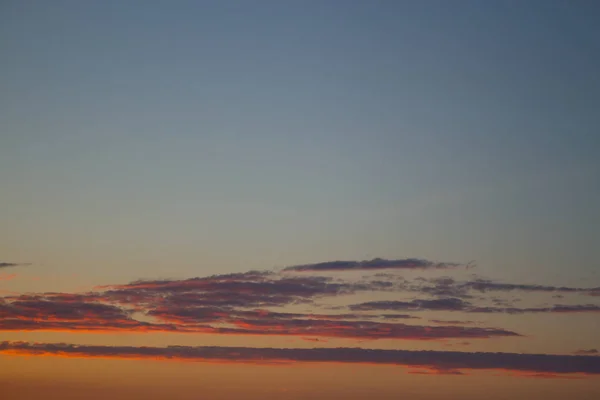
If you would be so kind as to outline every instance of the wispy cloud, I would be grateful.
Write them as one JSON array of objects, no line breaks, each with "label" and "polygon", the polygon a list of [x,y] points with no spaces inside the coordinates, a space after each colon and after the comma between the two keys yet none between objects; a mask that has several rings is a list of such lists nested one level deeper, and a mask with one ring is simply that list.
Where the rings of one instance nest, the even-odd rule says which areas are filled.
[{"label": "wispy cloud", "polygon": [[586,288],[562,286],[555,286],[531,284],[521,284],[497,282],[485,279],[476,279],[468,281],[458,281],[450,277],[436,277],[434,278],[420,278],[404,286],[406,290],[417,292],[434,296],[449,297],[472,298],[476,294],[484,294],[490,292],[504,292],[551,293],[555,295],[566,294],[576,294],[576,293],[596,296],[600,296],[600,287]]},{"label": "wispy cloud", "polygon": [[470,281],[465,283],[466,286],[472,289],[480,292],[495,291],[513,291],[536,292],[574,293],[593,293],[600,292],[600,287],[592,288],[584,288],[561,286],[554,286],[530,284],[518,284],[495,282],[488,280],[477,279],[479,280]]},{"label": "wispy cloud", "polygon": [[137,281],[129,284],[104,287],[99,289],[109,289],[102,295],[116,301],[125,301],[152,302],[158,298],[165,298],[170,304],[188,306],[261,307],[268,306],[279,306],[311,302],[316,298],[346,294],[351,294],[361,290],[370,290],[367,286],[349,282],[335,282],[330,278],[315,276],[293,277],[285,277],[269,272],[260,273],[253,272],[244,274],[221,275],[202,278],[194,278],[183,280]]},{"label": "wispy cloud", "polygon": [[0,269],[2,268],[6,268],[13,267],[31,265],[28,263],[18,263],[4,262],[0,262]]},{"label": "wispy cloud", "polygon": [[304,336],[330,337],[374,340],[378,339],[421,340],[430,340],[456,338],[484,339],[494,337],[519,336],[517,333],[497,328],[469,328],[454,326],[435,327],[397,323],[366,321],[377,316],[352,314],[329,315],[319,314],[283,313],[264,310],[244,310],[213,307],[182,307],[160,306],[146,310],[146,315],[156,318],[158,322],[140,321],[132,318],[133,310],[94,301],[84,301],[59,295],[58,299],[52,297],[26,296],[13,297],[11,301],[3,301],[0,305],[0,330],[43,331],[111,332],[116,331],[146,332],[150,331],[221,334],[225,335]]},{"label": "wispy cloud", "polygon": [[0,275],[0,281],[6,281],[14,279],[17,277],[17,274],[7,274],[5,275]]},{"label": "wispy cloud", "polygon": [[513,307],[502,307],[478,306],[459,298],[445,298],[441,299],[420,299],[408,301],[376,301],[366,302],[349,306],[350,310],[361,311],[381,311],[385,310],[400,311],[454,311],[470,313],[505,313],[512,314],[535,313],[569,313],[600,312],[600,306],[592,304],[572,305],[563,305],[559,304],[547,307],[527,307],[523,308]]},{"label": "wispy cloud", "polygon": [[453,338],[485,339],[495,337],[513,337],[521,335],[507,330],[494,328],[470,328],[454,326],[428,326],[358,321],[351,321],[303,320],[298,319],[292,320],[274,321],[270,319],[257,319],[255,320],[242,320],[233,322],[237,327],[232,329],[228,328],[221,328],[217,331],[221,333],[268,335],[286,335],[303,336],[310,335],[315,336],[374,340],[379,339],[428,340],[446,339]]},{"label": "wispy cloud", "polygon": [[579,355],[593,355],[600,354],[600,352],[596,349],[582,349],[574,352],[574,354]]},{"label": "wispy cloud", "polygon": [[[578,293],[595,289],[556,287],[538,285],[500,284],[482,280],[459,282],[449,277],[418,278],[410,280],[398,277],[396,269],[445,269],[459,266],[451,263],[434,263],[418,259],[387,260],[376,259],[363,262],[334,262],[291,267],[282,271],[254,271],[177,280],[140,280],[125,284],[97,287],[93,293],[45,293],[0,297],[0,331],[139,332],[199,333],[224,335],[293,336],[324,339],[337,338],[364,340],[390,339],[399,340],[482,339],[500,337],[520,337],[523,333],[497,328],[465,326],[470,324],[469,318],[433,319],[428,323],[420,321],[417,312],[488,313],[522,314],[527,313],[588,313],[600,311],[600,306],[593,304],[559,304],[541,307],[513,307],[513,301],[487,296],[488,292],[520,290],[545,292]],[[366,296],[382,292],[387,296],[418,293],[426,297],[421,299],[369,301],[355,304],[357,295]],[[317,271],[348,270],[362,270],[361,277],[319,276]],[[378,269],[393,269],[382,273]],[[300,275],[289,271],[304,271]],[[293,305],[295,312],[288,311]]]},{"label": "wispy cloud", "polygon": [[309,272],[332,272],[364,270],[366,271],[377,270],[412,270],[435,269],[446,269],[471,266],[471,264],[465,264],[446,262],[434,262],[422,259],[418,259],[414,258],[391,260],[379,258],[362,261],[334,261],[285,267],[283,271]]},{"label": "wispy cloud", "polygon": [[478,321],[462,320],[444,320],[432,319],[428,321],[437,324],[446,325],[450,324],[455,325],[469,325],[476,324],[480,323]]},{"label": "wispy cloud", "polygon": [[18,296],[16,301],[0,300],[0,330],[9,331],[31,331],[35,330],[54,331],[71,331],[76,332],[95,331],[99,332],[128,331],[134,332],[141,331],[175,331],[173,327],[166,325],[148,323],[132,319],[129,311],[116,306],[87,301],[70,301],[50,300],[36,296]]},{"label": "wispy cloud", "polygon": [[406,301],[376,301],[366,302],[350,306],[350,309],[363,311],[384,310],[422,311],[424,310],[447,311],[462,311],[466,310],[470,303],[458,298],[446,298],[444,299],[429,299]]},{"label": "wispy cloud", "polygon": [[200,347],[178,346],[162,347],[104,346],[89,346],[83,345],[17,342],[0,342],[0,354],[38,356],[51,355],[61,357],[107,358],[169,360],[216,362],[257,363],[279,362],[288,363],[308,362],[325,363],[355,363],[393,365],[424,369],[432,372],[447,373],[460,373],[477,370],[501,370],[509,372],[540,374],[550,377],[554,374],[600,374],[600,357],[590,356],[533,354],[433,351],[379,350],[353,348],[320,348],[306,349],[284,348],[216,347]]}]

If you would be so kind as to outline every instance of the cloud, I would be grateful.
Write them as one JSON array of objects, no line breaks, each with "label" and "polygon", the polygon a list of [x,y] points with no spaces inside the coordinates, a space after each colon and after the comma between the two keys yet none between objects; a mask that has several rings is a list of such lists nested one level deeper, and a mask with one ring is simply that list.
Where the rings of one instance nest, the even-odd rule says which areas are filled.
[{"label": "cloud", "polygon": [[102,287],[98,289],[110,289],[102,293],[107,300],[128,303],[154,303],[158,299],[163,299],[172,304],[190,306],[253,307],[278,306],[293,304],[308,303],[319,297],[334,296],[354,293],[361,290],[369,290],[369,286],[363,284],[346,282],[334,282],[332,278],[312,276],[298,277],[283,277],[270,272],[252,272],[243,274],[220,275],[202,278],[194,278],[183,280],[137,281],[129,284]]},{"label": "cloud", "polygon": [[595,355],[600,353],[597,349],[580,349],[582,350],[578,350],[573,354],[580,355]]},{"label": "cloud", "polygon": [[479,339],[497,337],[516,337],[520,334],[502,329],[490,328],[470,328],[454,326],[441,326],[437,327],[391,323],[360,321],[305,320],[300,319],[284,320],[262,319],[255,319],[251,320],[245,320],[231,321],[237,328],[216,328],[216,333],[227,334],[275,335],[314,336],[375,340],[380,339],[425,340],[433,340],[455,338]]},{"label": "cloud", "polygon": [[450,297],[471,298],[475,297],[470,292],[484,293],[491,292],[514,292],[512,291],[551,293],[559,294],[578,293],[596,296],[600,296],[600,287],[590,288],[559,286],[554,286],[531,284],[519,284],[495,282],[490,280],[480,279],[476,279],[464,282],[460,282],[450,277],[438,277],[434,278],[419,278],[410,285],[405,285],[405,289],[434,296]]},{"label": "cloud", "polygon": [[88,331],[101,332],[123,331],[128,332],[164,331],[177,331],[176,326],[164,324],[152,324],[131,318],[131,311],[112,305],[86,301],[63,301],[47,299],[40,296],[17,296],[5,298],[13,301],[0,300],[0,330],[7,331],[61,331],[84,332]]},{"label": "cloud", "polygon": [[420,317],[415,316],[407,314],[381,314],[380,317],[384,319],[420,319]]},{"label": "cloud", "polygon": [[327,340],[316,338],[304,337],[300,338],[305,341],[318,342],[327,342]]},{"label": "cloud", "polygon": [[6,281],[14,279],[17,277],[17,274],[8,274],[6,275],[0,275],[0,281]]},{"label": "cloud", "polygon": [[2,268],[6,268],[13,267],[30,265],[31,264],[25,263],[16,263],[4,262],[0,262],[0,269]]},{"label": "cloud", "polygon": [[283,271],[308,272],[327,272],[364,270],[362,271],[379,270],[406,270],[443,269],[455,268],[463,266],[469,266],[465,264],[434,262],[422,259],[410,258],[406,259],[390,260],[379,258],[362,261],[334,261],[286,267]]},{"label": "cloud", "polygon": [[[242,319],[248,320],[255,319],[267,319],[275,321],[280,320],[302,319],[313,320],[328,320],[332,321],[360,319],[367,320],[381,318],[377,315],[359,314],[355,313],[335,314],[299,313],[275,312],[264,309],[248,310],[244,310],[214,307],[179,307],[161,306],[148,311],[147,315],[167,321],[182,323],[228,322],[229,323]],[[417,318],[408,315],[394,314],[392,318]]]},{"label": "cloud", "polygon": [[[502,299],[486,296],[487,291],[533,290],[550,291],[547,287],[536,285],[500,285],[482,280],[459,282],[449,277],[428,279],[418,278],[411,281],[391,277],[378,269],[448,268],[459,264],[435,263],[418,259],[391,260],[376,259],[362,262],[337,262],[288,267],[287,271],[254,271],[177,280],[140,280],[125,284],[97,287],[93,293],[47,293],[0,297],[0,330],[95,332],[175,332],[232,335],[272,335],[326,338],[414,340],[465,339],[520,336],[518,332],[482,327],[466,327],[468,320],[433,320],[429,325],[403,324],[420,318],[409,313],[422,311],[519,314],[528,313],[587,313],[600,311],[600,306],[589,304],[520,308]],[[378,292],[395,293],[400,291],[421,292],[432,297],[407,301],[373,301],[350,305],[347,296]],[[365,275],[358,278],[315,276],[309,273],[300,275],[288,274],[289,270],[318,271],[360,269]],[[324,303],[330,299],[335,299],[335,305]],[[344,309],[335,315],[326,312]],[[283,309],[295,305],[294,312]],[[476,298],[471,292],[481,293]]]},{"label": "cloud", "polygon": [[409,369],[408,374],[426,375],[465,375],[465,373],[456,370],[436,369],[422,369],[418,370],[410,370]]},{"label": "cloud", "polygon": [[478,279],[473,281],[467,282],[464,284],[468,287],[479,292],[494,291],[514,291],[537,292],[549,292],[572,293],[591,293],[600,292],[600,287],[592,288],[584,288],[560,286],[553,286],[530,284],[517,284],[493,282],[494,281]]},{"label": "cloud", "polygon": [[469,294],[469,287],[456,281],[452,278],[448,277],[437,277],[428,279],[422,278],[418,278],[411,284],[405,285],[405,290],[417,292],[433,296],[442,297],[473,298],[473,296]]},{"label": "cloud", "polygon": [[600,306],[592,304],[576,305],[555,305],[548,307],[531,307],[527,308],[507,307],[476,306],[471,303],[459,298],[443,298],[430,300],[426,299],[420,299],[409,301],[378,301],[366,302],[349,306],[350,310],[361,311],[379,311],[383,310],[406,311],[457,311],[471,313],[505,313],[512,314],[535,313],[571,313],[594,312],[600,312]]},{"label": "cloud", "polygon": [[509,307],[505,308],[499,307],[473,307],[466,310],[466,312],[479,313],[504,313],[513,314],[536,313],[577,313],[596,312],[600,312],[600,306],[591,304],[587,304],[583,305],[555,305],[548,307],[535,307],[523,308]]},{"label": "cloud", "polygon": [[470,346],[471,344],[471,342],[465,341],[460,341],[462,342],[448,343],[447,343],[442,344],[446,347],[463,346]]},{"label": "cloud", "polygon": [[550,377],[554,374],[584,374],[595,375],[600,374],[600,357],[591,356],[503,353],[432,351],[378,350],[355,348],[319,348],[307,349],[285,348],[213,347],[170,346],[166,347],[98,346],[63,344],[14,342],[0,342],[0,354],[14,355],[98,358],[143,359],[185,361],[256,363],[295,363],[299,362],[326,363],[347,363],[391,365],[425,369],[440,373],[456,371],[458,373],[471,370],[500,370],[519,373],[540,374]]},{"label": "cloud", "polygon": [[445,298],[444,299],[401,301],[377,301],[367,302],[359,304],[351,305],[349,309],[362,311],[385,310],[421,311],[427,310],[442,311],[463,311],[471,304],[459,298]]},{"label": "cloud", "polygon": [[51,294],[47,297],[37,296],[24,296],[8,297],[0,303],[0,330],[9,331],[35,331],[112,332],[116,331],[145,332],[172,332],[234,335],[291,336],[312,336],[375,340],[380,339],[399,339],[432,340],[450,338],[484,338],[514,336],[519,336],[517,333],[496,328],[468,328],[452,326],[434,327],[383,322],[366,321],[378,317],[371,315],[347,314],[331,315],[275,312],[266,310],[245,310],[217,307],[172,306],[168,303],[144,310],[147,316],[155,318],[157,322],[140,321],[133,318],[132,314],[140,309],[128,309],[115,305],[102,303],[92,299]]},{"label": "cloud", "polygon": [[480,323],[476,321],[464,320],[444,320],[432,319],[428,321],[435,324],[448,325],[446,324],[458,325],[466,325],[476,324]]},{"label": "cloud", "polygon": [[131,332],[179,332],[178,328],[174,326],[151,324],[139,321],[129,320],[113,321],[105,322],[94,320],[71,321],[31,320],[7,319],[9,320],[0,320],[0,331],[40,331],[63,332],[90,333],[101,333],[120,332],[124,333]]}]

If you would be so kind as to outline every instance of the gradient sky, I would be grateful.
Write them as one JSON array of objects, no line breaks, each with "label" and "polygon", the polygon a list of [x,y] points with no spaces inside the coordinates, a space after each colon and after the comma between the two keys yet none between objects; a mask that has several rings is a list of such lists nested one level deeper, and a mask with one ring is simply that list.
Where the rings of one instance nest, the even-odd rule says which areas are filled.
[{"label": "gradient sky", "polygon": [[[123,285],[138,280],[184,279],[257,270],[278,271],[275,279],[308,275],[281,268],[340,260],[429,260],[462,265],[407,269],[401,265],[376,271],[352,267],[326,271],[333,281],[356,282],[364,273],[388,272],[407,279],[438,284],[443,275],[464,283],[481,279],[518,285],[543,285],[553,290],[502,289],[500,300],[487,288],[462,299],[474,304],[459,309],[386,311],[449,321],[470,319],[475,306],[551,308],[557,305],[600,305],[598,294],[584,290],[600,287],[600,132],[600,6],[595,0],[307,1],[87,1],[3,1],[0,5],[0,224],[0,307],[27,293],[89,293],[102,285]],[[9,391],[8,399],[32,399],[49,390],[65,398],[83,398],[89,384],[114,399],[213,398],[263,398],[269,389],[277,399],[343,398],[475,399],[493,392],[497,399],[526,399],[536,392],[551,400],[576,393],[583,399],[600,396],[600,379],[531,379],[478,371],[471,376],[408,375],[393,365],[292,365],[285,368],[229,363],[217,364],[84,358],[17,357],[0,353],[0,381]],[[118,346],[357,347],[387,349],[563,354],[599,348],[600,313],[528,311],[486,313],[475,326],[504,329],[524,336],[486,339],[460,348],[459,342],[416,340],[364,340],[336,336],[323,343],[263,334],[251,337],[213,333],[91,333],[0,330],[0,340]],[[352,292],[349,300],[330,298],[329,305],[348,306],[376,301],[409,301],[434,296],[420,288],[408,293],[405,285],[397,292]],[[285,304],[287,312],[306,312],[299,305]],[[312,268],[308,280],[323,274]],[[239,388],[226,383],[239,376]],[[582,290],[560,292],[560,286]]]}]

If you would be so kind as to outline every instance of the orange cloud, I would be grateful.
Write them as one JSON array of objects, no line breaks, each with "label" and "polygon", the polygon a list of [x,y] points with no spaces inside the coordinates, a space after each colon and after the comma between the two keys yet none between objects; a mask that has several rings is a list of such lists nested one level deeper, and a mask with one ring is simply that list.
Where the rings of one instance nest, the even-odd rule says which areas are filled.
[{"label": "orange cloud", "polygon": [[0,281],[6,281],[14,279],[17,277],[17,274],[8,274],[6,275],[0,275]]}]

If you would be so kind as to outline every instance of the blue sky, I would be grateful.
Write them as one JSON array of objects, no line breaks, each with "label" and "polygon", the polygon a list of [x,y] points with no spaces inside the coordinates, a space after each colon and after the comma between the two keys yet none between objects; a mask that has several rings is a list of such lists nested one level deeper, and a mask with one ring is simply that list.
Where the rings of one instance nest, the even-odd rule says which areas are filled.
[{"label": "blue sky", "polygon": [[476,260],[482,273],[501,278],[579,284],[583,278],[597,283],[600,166],[597,159],[600,93],[600,29],[595,22],[599,6],[594,2],[529,1],[525,2],[278,1],[100,2],[56,1],[52,2],[14,2],[2,5],[1,41],[0,176],[3,187],[1,250],[5,259],[34,263],[38,274],[76,274],[109,280],[161,276],[187,276],[342,259],[421,257],[462,262]]}]

